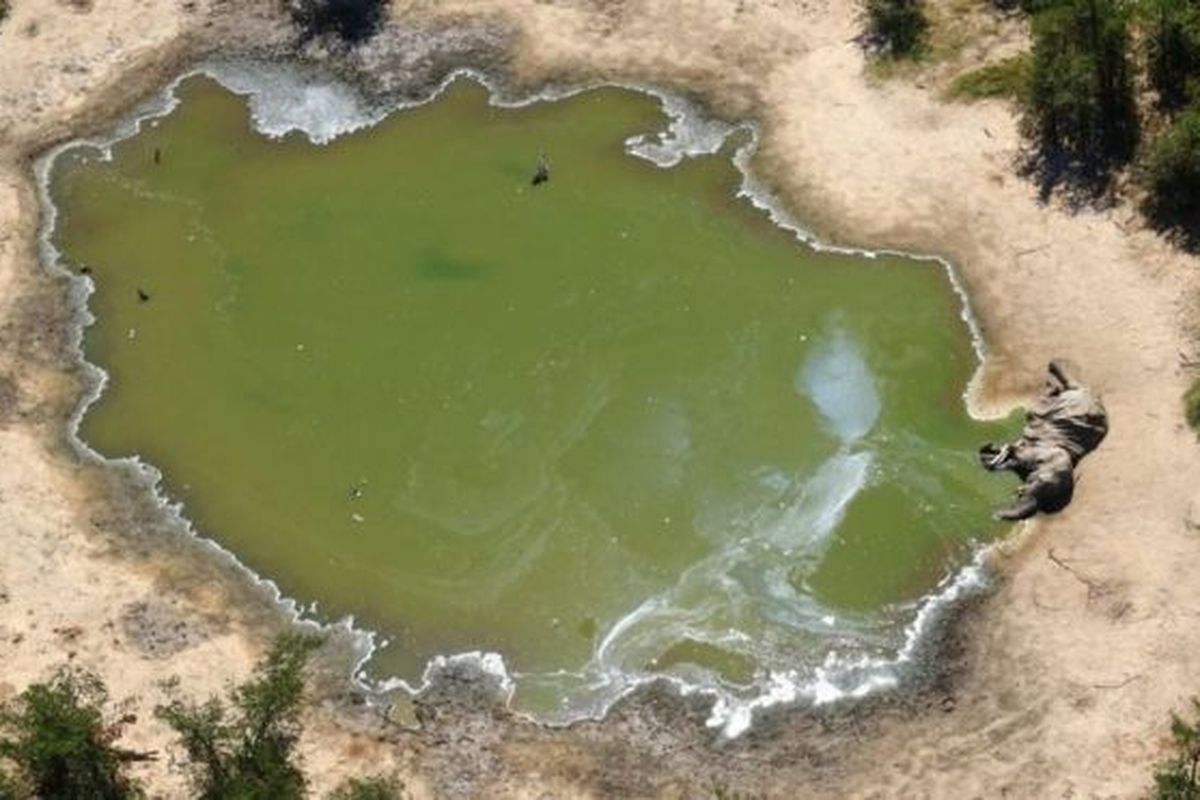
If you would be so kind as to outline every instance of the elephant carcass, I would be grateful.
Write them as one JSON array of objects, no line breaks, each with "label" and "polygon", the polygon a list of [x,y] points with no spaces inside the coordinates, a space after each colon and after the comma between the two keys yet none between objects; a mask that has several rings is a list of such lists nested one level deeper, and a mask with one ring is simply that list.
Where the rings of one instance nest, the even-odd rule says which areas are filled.
[{"label": "elephant carcass", "polygon": [[1012,504],[996,513],[997,518],[1007,520],[1026,519],[1039,511],[1052,513],[1063,509],[1072,499],[1074,487],[1074,470],[1079,461],[1101,443],[1108,431],[1107,414],[1099,398],[1092,390],[1076,381],[1059,361],[1052,361],[1048,367],[1049,376],[1045,388],[1029,409],[1021,438],[1004,445],[988,444],[979,449],[981,464],[990,471],[1009,470],[1015,472],[1023,481]]}]

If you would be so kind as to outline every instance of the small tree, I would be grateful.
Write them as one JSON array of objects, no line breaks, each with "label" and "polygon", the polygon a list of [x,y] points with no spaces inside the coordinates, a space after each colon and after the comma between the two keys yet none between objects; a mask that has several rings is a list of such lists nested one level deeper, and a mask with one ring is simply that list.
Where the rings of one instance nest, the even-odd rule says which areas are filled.
[{"label": "small tree", "polygon": [[867,27],[866,37],[871,44],[896,56],[908,56],[917,52],[923,41],[928,25],[924,12],[922,0],[866,0]]},{"label": "small tree", "polygon": [[1192,0],[1144,0],[1142,10],[1144,24],[1147,70],[1151,85],[1158,91],[1160,105],[1169,110],[1177,109],[1188,99],[1189,85],[1200,73],[1200,7]]},{"label": "small tree", "polygon": [[1143,209],[1149,219],[1160,230],[1169,232],[1182,239],[1185,245],[1193,245],[1200,229],[1200,108],[1191,107],[1182,112],[1169,129],[1155,140],[1144,157],[1139,177],[1146,192]]},{"label": "small tree", "polygon": [[[1173,714],[1171,730],[1175,753],[1173,757],[1159,766],[1155,774],[1155,800],[1200,800],[1200,718],[1192,725]],[[1195,711],[1200,715],[1200,701],[1193,699],[1192,703]]]},{"label": "small tree", "polygon": [[1083,174],[1104,174],[1112,165],[1125,163],[1132,156],[1137,142],[1138,125],[1129,58],[1128,5],[1120,0],[1059,0],[1035,12],[1033,20],[1033,60],[1027,107],[1023,122],[1027,134],[1035,140],[1044,167],[1054,163]]},{"label": "small tree", "polygon": [[114,743],[122,735],[127,719],[106,720],[107,691],[98,677],[87,671],[63,668],[49,682],[31,685],[13,702],[0,709],[0,760],[9,766],[0,777],[0,797],[91,798],[98,800],[119,800],[142,796],[137,783],[123,773],[129,761],[149,759],[152,755],[117,748]]},{"label": "small tree", "polygon": [[156,714],[176,731],[191,763],[193,783],[200,797],[209,800],[286,800],[303,797],[307,780],[291,759],[301,730],[300,707],[304,692],[306,664],[320,640],[288,633],[278,639],[247,682],[231,690],[227,705],[215,697],[199,705],[177,699],[156,709]]}]

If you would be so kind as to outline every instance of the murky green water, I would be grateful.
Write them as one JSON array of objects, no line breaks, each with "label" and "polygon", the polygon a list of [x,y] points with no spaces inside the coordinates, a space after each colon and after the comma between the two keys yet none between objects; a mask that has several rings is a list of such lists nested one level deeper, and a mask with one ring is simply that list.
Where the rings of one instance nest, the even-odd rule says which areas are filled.
[{"label": "murky green water", "polygon": [[[201,530],[330,619],[347,613],[391,638],[373,671],[415,678],[436,653],[499,651],[517,677],[517,706],[553,715],[602,705],[628,678],[664,670],[701,684],[749,685],[769,670],[810,670],[830,656],[888,656],[897,648],[916,601],[970,554],[970,542],[996,533],[987,513],[1009,488],[975,467],[972,448],[997,432],[967,419],[960,396],[975,362],[958,301],[940,267],[893,258],[865,259],[813,253],[733,194],[741,179],[725,154],[661,169],[625,153],[624,139],[665,125],[656,100],[613,88],[514,111],[492,108],[478,85],[459,81],[437,101],[319,147],[296,135],[272,141],[250,130],[244,101],[199,78],[183,84],[181,106],[162,122],[115,146],[111,162],[81,149],[59,159],[51,190],[61,212],[56,240],[72,269],[89,269],[96,284],[85,351],[112,379],[84,420],[81,436],[106,456],[140,455],[165,473],[165,488]],[[540,149],[552,160],[552,180],[534,189],[528,183]]]}]

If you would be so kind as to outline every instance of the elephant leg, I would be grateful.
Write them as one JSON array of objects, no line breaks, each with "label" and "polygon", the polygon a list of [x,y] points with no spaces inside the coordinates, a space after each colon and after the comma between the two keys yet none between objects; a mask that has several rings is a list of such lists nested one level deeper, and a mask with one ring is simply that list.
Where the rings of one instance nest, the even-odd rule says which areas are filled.
[{"label": "elephant leg", "polygon": [[1020,521],[1033,516],[1039,509],[1038,501],[1032,494],[1021,491],[1015,501],[1009,506],[996,512],[994,516],[997,520],[1012,521]]}]

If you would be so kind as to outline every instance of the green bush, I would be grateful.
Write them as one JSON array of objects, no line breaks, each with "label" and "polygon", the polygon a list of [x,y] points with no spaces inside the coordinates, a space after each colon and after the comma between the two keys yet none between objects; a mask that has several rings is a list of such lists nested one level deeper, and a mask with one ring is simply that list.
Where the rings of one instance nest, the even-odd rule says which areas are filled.
[{"label": "green bush", "polygon": [[1129,43],[1129,6],[1121,0],[1059,0],[1034,13],[1032,26],[1034,39],[1030,88],[1024,121],[1026,132],[1035,140],[1044,163],[1060,170],[1089,173],[1106,172],[1109,167],[1127,162],[1134,152],[1139,132],[1133,88],[1133,75],[1127,54]]},{"label": "green bush", "polygon": [[1185,414],[1188,424],[1200,434],[1200,379],[1196,379],[1186,393],[1184,398]]},{"label": "green bush", "polygon": [[10,9],[9,4],[9,0],[0,0],[0,23],[4,20],[8,14]]},{"label": "green bush", "polygon": [[113,743],[122,735],[125,721],[106,720],[107,692],[98,677],[85,671],[63,668],[49,682],[31,685],[13,702],[0,709],[0,762],[4,767],[0,780],[0,797],[85,798],[92,800],[118,800],[142,796],[138,785],[123,773],[125,763],[150,756],[116,748]]},{"label": "green bush", "polygon": [[[1155,800],[1200,800],[1200,718],[1195,723],[1189,724],[1179,717],[1173,715],[1171,730],[1175,755],[1158,766],[1155,775],[1155,791],[1153,796]],[[1194,710],[1200,715],[1200,701],[1193,699]]]},{"label": "green bush", "polygon": [[954,80],[948,93],[951,98],[960,99],[1008,98],[1022,99],[1027,95],[1030,78],[1030,58],[1026,55],[1017,55],[963,74]]},{"label": "green bush", "polygon": [[1143,159],[1139,176],[1146,194],[1142,210],[1158,229],[1176,234],[1186,241],[1194,239],[1200,227],[1200,108],[1190,107],[1182,112],[1172,125],[1151,144]]},{"label": "green bush", "polygon": [[1180,108],[1188,98],[1189,86],[1200,72],[1200,7],[1192,0],[1143,0],[1141,8],[1145,39],[1146,63],[1149,82],[1158,93],[1160,105],[1169,110]]},{"label": "green bush", "polygon": [[385,21],[390,0],[285,0],[285,6],[289,12],[295,25],[299,28],[302,41],[332,34],[351,45],[359,44],[374,35]]},{"label": "green bush", "polygon": [[866,38],[874,46],[896,56],[908,56],[916,53],[923,42],[928,25],[924,12],[922,0],[866,0],[867,24]]},{"label": "green bush", "polygon": [[350,779],[342,784],[329,795],[328,800],[401,800],[405,797],[403,784],[397,778],[388,776],[376,776],[364,779],[358,778]]},{"label": "green bush", "polygon": [[176,731],[190,761],[191,775],[198,796],[207,800],[287,800],[304,797],[307,781],[293,761],[293,752],[301,730],[300,707],[304,693],[306,665],[313,650],[321,644],[318,639],[290,634],[279,637],[248,681],[231,691],[227,705],[215,697],[200,705],[176,699],[156,710],[157,715]]}]

